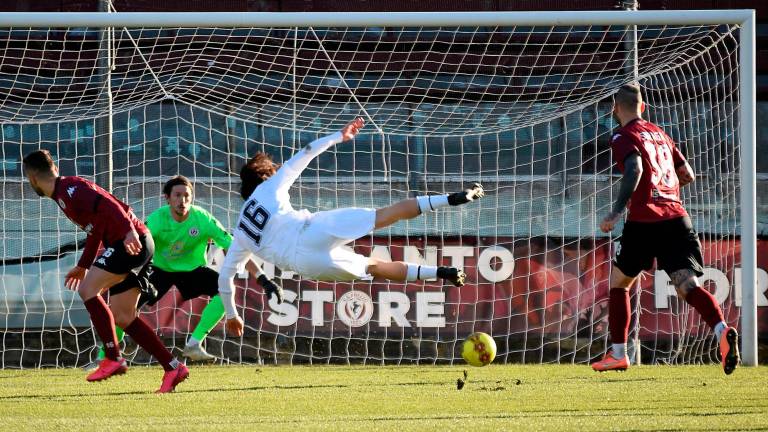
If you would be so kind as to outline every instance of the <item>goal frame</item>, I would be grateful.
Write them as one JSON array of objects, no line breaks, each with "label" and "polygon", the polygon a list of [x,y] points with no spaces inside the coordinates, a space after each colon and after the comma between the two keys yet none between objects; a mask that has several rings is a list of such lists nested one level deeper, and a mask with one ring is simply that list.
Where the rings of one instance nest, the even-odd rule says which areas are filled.
[{"label": "goal frame", "polygon": [[0,14],[0,27],[87,27],[100,28],[123,27],[127,28],[148,27],[188,27],[209,26],[226,28],[268,26],[294,27],[373,26],[496,26],[521,25],[527,26],[600,25],[707,25],[728,24],[740,26],[739,60],[740,100],[739,112],[740,128],[740,194],[742,290],[741,324],[742,328],[742,360],[744,365],[753,366],[757,364],[757,300],[756,270],[757,265],[756,194],[756,85],[755,62],[756,47],[754,10],[691,10],[639,11],[622,11],[486,12],[344,12],[342,22],[338,13],[262,12],[204,12],[158,13],[126,12],[117,13],[97,12],[44,13],[36,12],[14,12]]}]

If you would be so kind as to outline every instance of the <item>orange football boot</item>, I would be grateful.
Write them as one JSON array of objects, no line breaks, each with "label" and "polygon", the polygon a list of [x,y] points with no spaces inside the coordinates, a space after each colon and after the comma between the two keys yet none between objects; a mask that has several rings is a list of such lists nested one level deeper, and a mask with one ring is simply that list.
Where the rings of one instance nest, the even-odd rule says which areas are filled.
[{"label": "orange football boot", "polygon": [[740,360],[739,347],[739,337],[736,329],[732,327],[728,327],[723,332],[720,339],[720,345],[719,345],[723,370],[726,375],[730,375],[736,368]]},{"label": "orange football boot", "polygon": [[629,360],[627,355],[620,359],[615,359],[612,354],[612,350],[609,350],[605,355],[602,360],[596,362],[591,365],[593,370],[601,372],[612,370],[623,371],[627,370],[629,366]]}]

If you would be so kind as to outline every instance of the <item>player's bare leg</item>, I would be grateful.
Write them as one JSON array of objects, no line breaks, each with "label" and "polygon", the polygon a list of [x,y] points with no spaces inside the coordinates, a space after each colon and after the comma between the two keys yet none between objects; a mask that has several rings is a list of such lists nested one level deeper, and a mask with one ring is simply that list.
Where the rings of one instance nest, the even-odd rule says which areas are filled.
[{"label": "player's bare leg", "polygon": [[408,199],[396,203],[387,207],[381,208],[376,210],[375,228],[377,229],[389,226],[401,220],[405,220],[415,218],[421,214],[419,208],[418,203],[416,199]]},{"label": "player's bare leg", "polygon": [[369,261],[368,272],[375,278],[380,278],[395,281],[420,280],[439,278],[444,279],[459,287],[464,285],[466,276],[462,270],[451,267],[422,266],[417,264],[408,263],[399,261],[395,262],[389,262],[371,258]]},{"label": "player's bare leg", "polygon": [[429,195],[401,201],[390,206],[376,210],[376,215],[375,228],[382,228],[393,224],[401,220],[412,219],[426,212],[436,210],[442,207],[463,205],[483,197],[485,191],[479,183],[475,183],[464,191],[443,195]]},{"label": "player's bare leg", "polygon": [[611,270],[609,297],[609,328],[612,346],[601,360],[592,364],[593,370],[601,372],[612,370],[626,370],[629,366],[629,361],[626,351],[626,346],[631,312],[629,294],[629,289],[637,278],[626,275],[614,265]]},{"label": "player's bare leg", "polygon": [[703,289],[694,271],[686,268],[671,272],[669,276],[676,289],[678,296],[682,298],[699,312],[703,320],[712,328],[719,343],[722,367],[726,375],[730,375],[736,368],[740,360],[739,346],[739,336],[737,330],[726,323],[721,308],[712,294]]},{"label": "player's bare leg", "polygon": [[[484,190],[480,184],[476,183],[463,191],[451,194],[423,196],[398,202],[390,206],[376,210],[375,229],[386,227],[399,221],[415,218],[423,213],[447,206],[456,206],[471,202],[484,196]],[[462,270],[450,267],[425,266],[402,262],[388,262],[372,259],[367,271],[374,277],[397,281],[425,280],[439,278],[447,280],[455,286],[461,286],[465,284],[466,275]]]}]

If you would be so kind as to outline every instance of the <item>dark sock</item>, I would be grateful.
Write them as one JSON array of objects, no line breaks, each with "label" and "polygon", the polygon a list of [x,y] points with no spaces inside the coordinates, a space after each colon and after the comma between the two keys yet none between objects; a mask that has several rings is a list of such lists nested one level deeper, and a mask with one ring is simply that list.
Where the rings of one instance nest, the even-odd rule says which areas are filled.
[{"label": "dark sock", "polygon": [[717,324],[725,320],[722,311],[713,295],[701,287],[697,286],[687,294],[685,300],[689,304],[697,311],[708,325],[713,329],[714,329]]},{"label": "dark sock", "polygon": [[118,343],[115,330],[114,318],[109,308],[103,298],[99,295],[83,302],[89,313],[92,323],[96,331],[104,345],[106,358],[114,360],[118,359],[119,355]]},{"label": "dark sock", "polygon": [[131,336],[135,342],[153,356],[158,359],[166,372],[175,369],[171,364],[174,360],[173,356],[166,348],[157,335],[141,318],[137,317],[124,329],[127,334]]},{"label": "dark sock", "polygon": [[453,270],[453,268],[449,267],[438,267],[437,269],[437,273],[436,273],[438,278],[444,279],[448,278],[452,276],[451,274]]},{"label": "dark sock", "polygon": [[612,288],[609,292],[609,329],[612,343],[617,344],[625,344],[627,341],[631,312],[629,291],[621,288]]}]

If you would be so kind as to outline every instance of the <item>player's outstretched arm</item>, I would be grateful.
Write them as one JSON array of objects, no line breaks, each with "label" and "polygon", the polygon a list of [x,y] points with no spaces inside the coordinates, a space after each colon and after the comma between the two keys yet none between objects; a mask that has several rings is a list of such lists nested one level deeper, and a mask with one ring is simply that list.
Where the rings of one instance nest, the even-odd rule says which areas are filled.
[{"label": "player's outstretched arm", "polygon": [[241,336],[243,333],[244,325],[236,309],[234,279],[237,267],[233,265],[226,265],[229,258],[225,258],[225,265],[223,265],[219,274],[218,285],[219,283],[219,294],[223,304],[225,311],[226,320],[225,325],[226,331],[233,336]]},{"label": "player's outstretched arm", "polygon": [[333,145],[353,139],[359,131],[364,125],[364,121],[361,117],[357,117],[338,132],[321,138],[310,143],[284,163],[273,177],[278,183],[278,187],[290,187],[313,159],[318,156]]},{"label": "player's outstretched arm", "polygon": [[603,220],[600,225],[600,229],[606,233],[610,232],[618,221],[627,205],[633,193],[636,189],[640,181],[643,170],[640,155],[636,153],[632,153],[625,159],[624,164],[625,167],[623,176],[621,180],[619,192],[612,210]]}]

